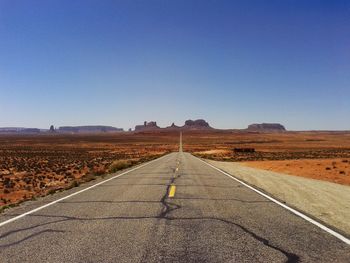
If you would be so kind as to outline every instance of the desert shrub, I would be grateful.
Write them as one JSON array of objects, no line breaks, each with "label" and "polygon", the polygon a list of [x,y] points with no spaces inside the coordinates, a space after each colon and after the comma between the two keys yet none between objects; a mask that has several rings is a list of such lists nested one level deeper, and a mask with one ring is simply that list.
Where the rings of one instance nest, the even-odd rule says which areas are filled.
[{"label": "desert shrub", "polygon": [[79,186],[79,182],[77,181],[72,181],[71,184],[66,188],[69,189]]},{"label": "desert shrub", "polygon": [[88,174],[83,177],[83,178],[85,182],[88,182],[96,179],[96,177],[92,174]]},{"label": "desert shrub", "polygon": [[236,153],[253,153],[255,152],[255,148],[235,148],[232,150]]},{"label": "desert shrub", "polygon": [[31,184],[29,183],[33,180],[30,178],[26,177],[22,180],[27,184]]},{"label": "desert shrub", "polygon": [[107,172],[105,167],[103,166],[95,166],[92,171],[92,172],[95,176],[99,176],[105,174]]},{"label": "desert shrub", "polygon": [[112,173],[116,172],[120,170],[125,169],[131,166],[132,166],[132,162],[128,160],[116,160],[118,161],[114,161],[111,165],[110,164],[109,171]]},{"label": "desert shrub", "polygon": [[48,192],[49,195],[52,195],[56,193],[56,189],[50,189]]},{"label": "desert shrub", "polygon": [[141,161],[138,160],[131,160],[131,165],[136,165]]}]

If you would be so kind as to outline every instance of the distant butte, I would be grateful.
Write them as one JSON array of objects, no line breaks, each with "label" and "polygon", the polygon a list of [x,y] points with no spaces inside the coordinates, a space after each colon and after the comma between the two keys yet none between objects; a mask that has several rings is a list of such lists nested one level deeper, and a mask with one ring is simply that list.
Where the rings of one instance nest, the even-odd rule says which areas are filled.
[{"label": "distant butte", "polygon": [[145,121],[143,125],[136,125],[135,127],[135,131],[153,131],[161,129],[158,125],[157,127],[157,123],[154,121],[149,122]]},{"label": "distant butte", "polygon": [[260,124],[252,124],[248,126],[247,131],[260,132],[282,132],[286,131],[285,127],[282,125],[278,123],[264,123]]},{"label": "distant butte", "polygon": [[185,123],[184,129],[185,128],[190,129],[212,129],[209,125],[209,123],[202,119],[199,119],[194,121],[192,120],[187,120]]},{"label": "distant butte", "polygon": [[123,129],[110,126],[96,125],[89,125],[87,126],[64,126],[60,127],[56,130],[54,131],[61,133],[91,133],[110,132],[119,132],[123,131]]},{"label": "distant butte", "polygon": [[[134,131],[137,132],[141,132],[184,131],[203,131],[226,132],[245,132],[268,133],[285,132],[286,130],[284,126],[278,123],[269,123],[253,124],[249,125],[246,129],[220,129],[212,128],[206,120],[202,119],[195,120],[186,120],[183,126],[178,126],[173,123],[169,126],[164,128],[159,127],[156,121],[145,122],[140,125],[136,125]],[[10,127],[0,128],[0,134],[28,134],[51,133],[104,133],[123,132],[123,129],[110,126],[99,125],[77,126],[62,126],[56,129],[51,124],[50,129],[27,128],[19,127]],[[132,132],[132,130],[130,129],[127,131]]]},{"label": "distant butte", "polygon": [[147,122],[146,120],[143,125],[139,125],[135,126],[135,132],[145,132],[150,131],[148,132],[159,131],[221,131],[250,132],[285,132],[286,130],[284,126],[278,123],[271,123],[253,124],[249,125],[247,129],[224,130],[216,129],[211,127],[208,122],[202,119],[196,120],[186,120],[184,126],[178,126],[173,123],[169,126],[165,128],[160,128],[155,121]]},{"label": "distant butte", "polygon": [[174,124],[176,123],[172,123],[172,125],[165,128],[160,128],[155,121],[149,122],[145,121],[143,125],[139,125],[135,126],[135,130],[136,132],[143,131],[162,131],[183,130],[213,130],[212,126],[211,128],[209,124],[209,123],[202,119],[197,119],[199,120],[187,120],[183,126],[178,126]]}]

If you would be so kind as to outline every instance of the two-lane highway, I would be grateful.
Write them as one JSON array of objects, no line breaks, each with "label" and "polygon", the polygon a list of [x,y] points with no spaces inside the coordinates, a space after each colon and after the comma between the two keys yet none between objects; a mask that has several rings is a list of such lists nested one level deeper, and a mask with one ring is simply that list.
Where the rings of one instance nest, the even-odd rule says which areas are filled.
[{"label": "two-lane highway", "polygon": [[[167,155],[144,166],[62,200],[11,222],[5,224],[0,227],[0,262],[6,262],[349,262],[350,250],[347,244],[221,173],[190,154],[181,152]],[[0,223],[18,215],[23,208],[19,207],[0,217]]]}]

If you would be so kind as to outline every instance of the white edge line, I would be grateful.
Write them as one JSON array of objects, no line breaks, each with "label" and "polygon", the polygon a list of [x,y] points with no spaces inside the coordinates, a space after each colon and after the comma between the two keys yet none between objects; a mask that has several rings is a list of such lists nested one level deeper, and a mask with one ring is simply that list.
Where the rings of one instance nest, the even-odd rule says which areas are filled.
[{"label": "white edge line", "polygon": [[203,160],[196,157],[197,159],[211,167],[227,176],[245,186],[275,203],[279,205],[288,210],[294,214],[315,225],[323,230],[339,239],[349,245],[350,245],[350,239],[347,238],[341,234],[335,231],[320,223],[315,220],[296,210],[279,201],[260,191],[244,182],[240,180],[228,173]]},{"label": "white edge line", "polygon": [[121,176],[129,173],[133,171],[137,170],[154,162],[162,159],[168,155],[169,154],[166,155],[146,163],[117,175],[88,187],[56,200],[51,202],[47,204],[34,209],[17,216],[0,223],[0,227],[24,217],[28,215],[36,212],[52,205],[69,198],[74,196],[91,189],[95,187],[117,178]]}]

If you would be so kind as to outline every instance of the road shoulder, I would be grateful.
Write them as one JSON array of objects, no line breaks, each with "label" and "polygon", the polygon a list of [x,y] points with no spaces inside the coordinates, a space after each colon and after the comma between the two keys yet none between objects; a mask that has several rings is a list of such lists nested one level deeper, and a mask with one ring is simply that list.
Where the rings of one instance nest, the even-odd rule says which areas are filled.
[{"label": "road shoulder", "polygon": [[338,230],[346,236],[350,236],[350,187],[336,184],[284,174],[247,167],[233,162],[224,162],[205,160],[209,163],[222,170],[251,185],[261,189],[277,199],[293,207]]}]

